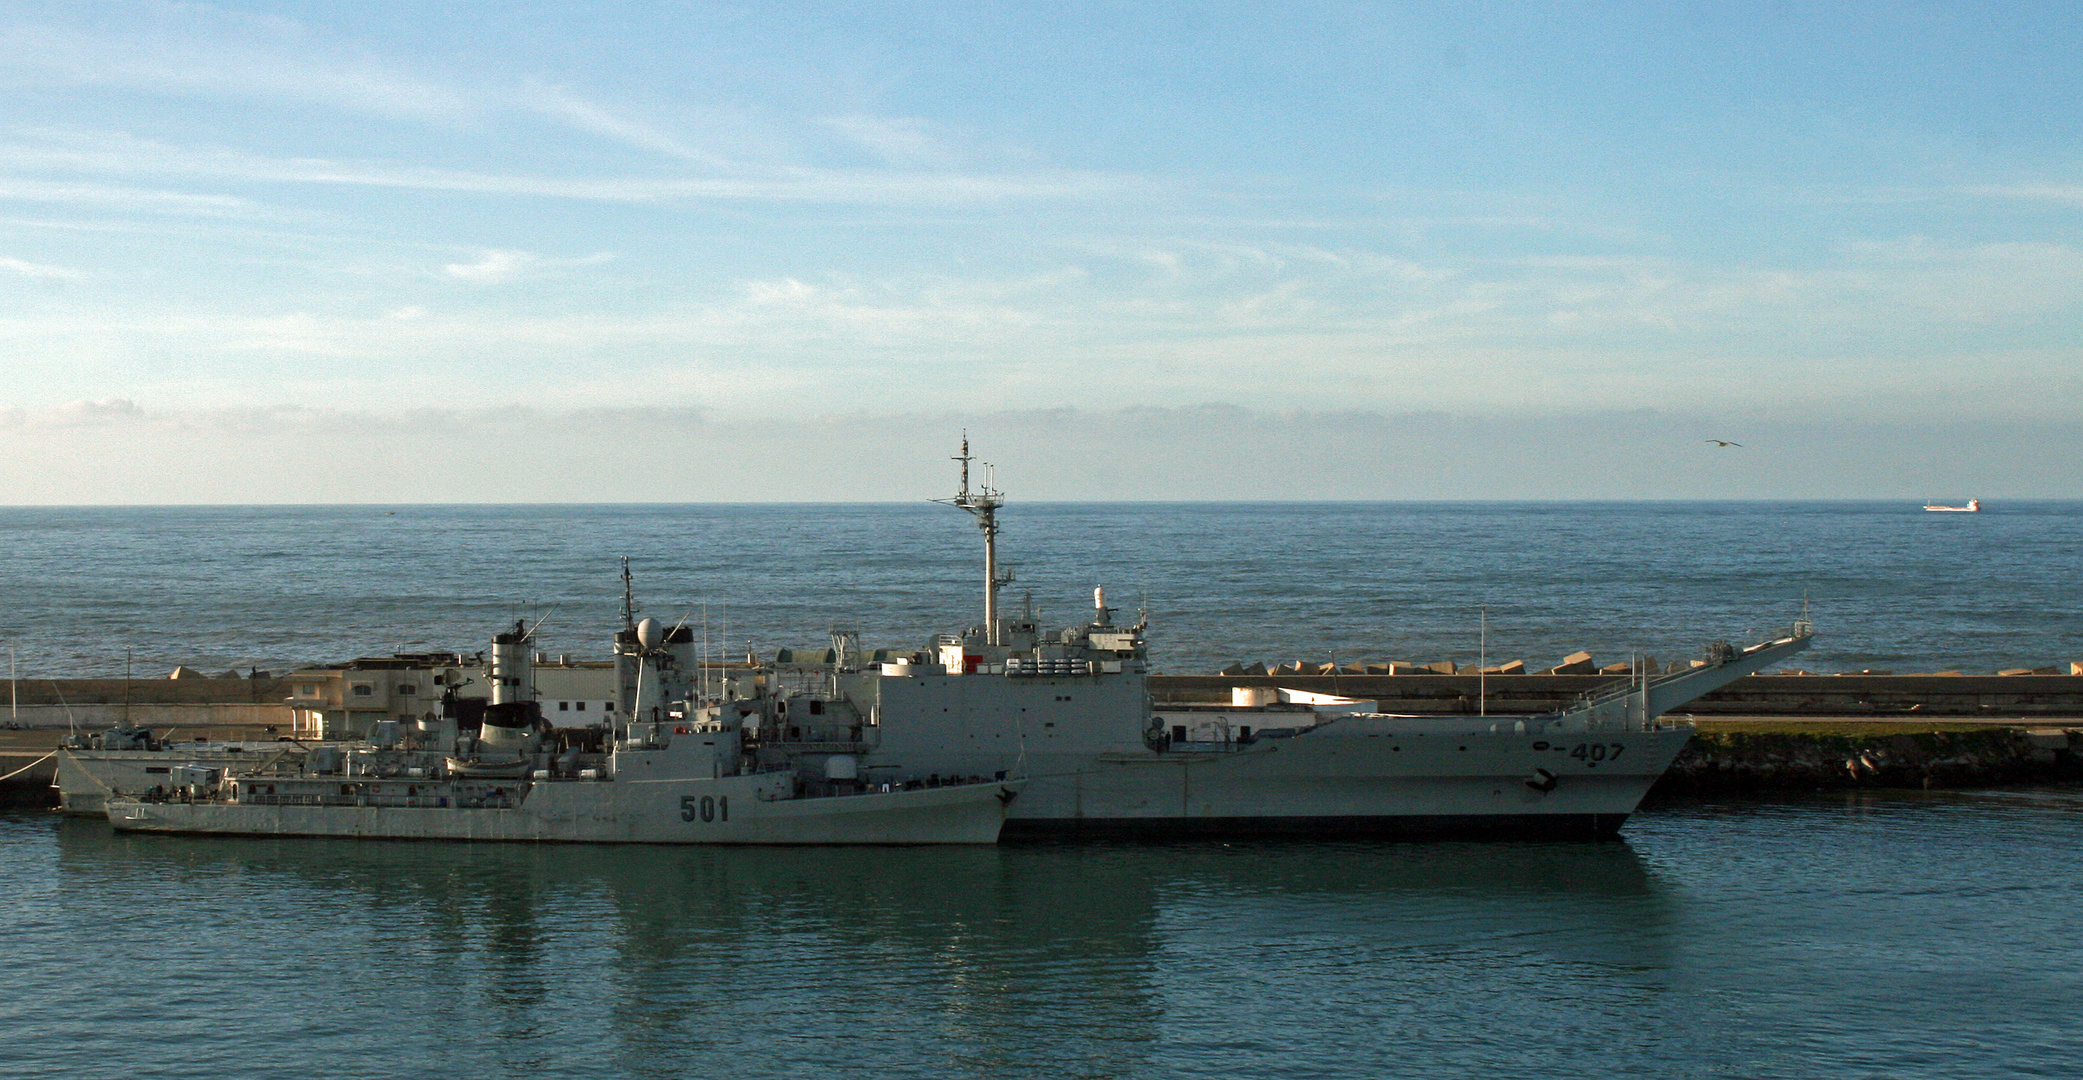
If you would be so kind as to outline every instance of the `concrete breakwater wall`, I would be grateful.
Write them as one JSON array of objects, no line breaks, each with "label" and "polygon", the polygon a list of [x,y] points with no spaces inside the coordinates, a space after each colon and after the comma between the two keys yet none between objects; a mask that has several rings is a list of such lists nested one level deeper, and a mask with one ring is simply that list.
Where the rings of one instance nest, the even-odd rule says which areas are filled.
[{"label": "concrete breakwater wall", "polygon": [[[1701,716],[1816,716],[1920,719],[1930,717],[2083,717],[2083,675],[1752,675],[1688,704],[1683,711]],[[1229,703],[1232,687],[1279,687],[1378,700],[1385,711],[1420,713],[1541,712],[1561,708],[1588,692],[1626,683],[1625,677],[1591,674],[1529,674],[1317,675],[1293,674],[1276,676],[1156,675],[1150,678],[1152,697],[1164,704]],[[22,679],[12,687],[24,725],[64,728],[68,709],[75,723],[108,726],[127,708],[135,724],[287,723],[290,686],[286,679],[155,678],[151,679]],[[9,701],[0,697],[0,721]]]},{"label": "concrete breakwater wall", "polygon": [[85,704],[156,704],[179,705],[216,704],[284,705],[291,691],[287,680],[276,678],[118,678],[56,679],[26,678],[0,681],[0,709],[5,709],[12,700],[25,709],[32,706],[75,707]]},{"label": "concrete breakwater wall", "polygon": [[288,684],[282,679],[156,678],[152,679],[20,679],[11,686],[0,680],[0,722],[19,723],[22,727],[97,731],[120,725],[155,728],[181,727],[289,725]]},{"label": "concrete breakwater wall", "polygon": [[1734,796],[1772,792],[1884,788],[1952,788],[2083,782],[2083,730],[1991,726],[1964,730],[1839,732],[1821,731],[1699,731],[1653,790],[1652,799]]},{"label": "concrete breakwater wall", "polygon": [[[2083,717],[2083,676],[2061,675],[1751,675],[1685,706],[1683,711],[1697,716],[1854,717],[1921,719],[1929,717]],[[1278,687],[1376,700],[1384,711],[1425,714],[1530,713],[1559,710],[1586,693],[1627,682],[1609,675],[1428,675],[1152,676],[1152,698],[1168,704],[1228,703],[1232,687]]]},{"label": "concrete breakwater wall", "polygon": [[89,733],[120,726],[160,729],[169,728],[203,728],[228,725],[245,727],[276,726],[287,732],[293,716],[285,704],[215,703],[69,703],[65,705],[23,705],[11,712],[4,700],[0,700],[0,722],[19,723],[23,728],[54,729],[61,733],[73,729]]}]

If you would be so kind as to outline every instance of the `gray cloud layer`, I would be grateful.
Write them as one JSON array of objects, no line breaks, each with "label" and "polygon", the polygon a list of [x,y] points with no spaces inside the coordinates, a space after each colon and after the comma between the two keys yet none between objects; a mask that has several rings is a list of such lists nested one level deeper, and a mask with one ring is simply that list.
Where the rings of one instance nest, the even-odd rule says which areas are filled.
[{"label": "gray cloud layer", "polygon": [[[1254,411],[1229,406],[759,418],[673,409],[402,411],[381,414],[293,408],[160,413],[119,400],[0,415],[0,503],[333,503],[791,501],[911,500],[946,495],[954,480],[948,459],[964,427],[1002,485],[1018,500],[1128,500],[1872,498],[2083,498],[2083,420],[2044,425],[1982,422],[1812,424],[1641,411],[1508,418],[1328,411]],[[1733,438],[1741,448],[1715,448],[1708,438]]]}]

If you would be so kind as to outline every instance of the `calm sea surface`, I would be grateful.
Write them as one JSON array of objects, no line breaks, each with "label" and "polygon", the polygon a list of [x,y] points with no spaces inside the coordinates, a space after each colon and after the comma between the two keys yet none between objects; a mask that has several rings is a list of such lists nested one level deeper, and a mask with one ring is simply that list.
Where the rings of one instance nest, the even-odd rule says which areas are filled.
[{"label": "calm sea surface", "polygon": [[[1622,842],[1589,844],[1204,844],[928,850],[731,851],[114,837],[106,825],[31,812],[0,813],[0,1074],[12,1076],[465,1077],[2074,1077],[2083,1047],[2074,1007],[2083,978],[2083,793],[2046,791],[1670,808],[1638,814]],[[1786,623],[1809,601],[1821,635],[1807,667],[1982,670],[2080,659],[2078,503],[2000,507],[1973,517],[1870,504],[1014,506],[1006,515],[1005,551],[1046,616],[1080,617],[1095,583],[1130,608],[1146,595],[1162,669],[1206,672],[1234,659],[1476,659],[1478,608],[1489,606],[1491,658],[1548,663],[1580,647],[1614,660],[1640,649],[1667,658]],[[815,644],[832,624],[859,627],[870,644],[912,644],[976,618],[976,531],[961,514],[934,506],[0,509],[0,640],[17,649],[25,675],[120,674],[131,649],[138,674],[326,660],[399,649],[477,649],[505,619],[544,615],[543,648],[601,657],[618,603],[617,556],[631,556],[646,611],[758,649]]]},{"label": "calm sea surface", "polygon": [[116,837],[105,825],[35,813],[0,815],[1,1018],[7,1076],[466,1077],[1828,1077],[2074,1077],[2082,1057],[2083,944],[2074,926],[2083,868],[2083,794],[2020,792],[1703,807],[1638,814],[1622,842],[1565,844],[1018,846],[976,850],[713,850]]},{"label": "calm sea surface", "polygon": [[[2083,660],[2083,503],[2002,504],[1978,515],[1925,513],[1915,504],[1013,504],[1004,513],[1002,551],[1018,574],[1007,601],[1029,592],[1047,620],[1082,620],[1097,583],[1125,610],[1147,602],[1159,670],[1209,673],[1234,660],[1477,660],[1481,607],[1489,608],[1489,657],[1546,666],[1580,648],[1613,662],[1638,651],[1669,660],[1788,624],[1808,602],[1820,637],[1801,665],[1815,670],[1984,671]],[[979,618],[979,536],[967,516],[944,506],[879,505],[759,506],[0,508],[0,645],[15,648],[24,677],[124,673],[126,650],[138,675],[162,675],[174,666],[283,668],[398,650],[479,649],[514,616],[543,617],[542,648],[604,659],[619,603],[618,556],[631,556],[644,611],[672,622],[686,617],[720,647],[820,646],[834,624],[861,629],[866,644],[910,647]]]}]

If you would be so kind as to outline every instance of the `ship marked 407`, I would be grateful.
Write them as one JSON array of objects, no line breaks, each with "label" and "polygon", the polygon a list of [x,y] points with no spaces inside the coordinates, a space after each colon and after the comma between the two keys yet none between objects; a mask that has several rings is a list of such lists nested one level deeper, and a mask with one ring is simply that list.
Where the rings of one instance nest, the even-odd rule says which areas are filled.
[{"label": "ship marked 407", "polygon": [[1565,742],[1551,743],[1543,741],[1532,744],[1536,751],[1553,749],[1588,765],[1606,761],[1617,761],[1626,750],[1625,743],[1617,742],[1604,743],[1594,742],[1580,742],[1573,745]]}]

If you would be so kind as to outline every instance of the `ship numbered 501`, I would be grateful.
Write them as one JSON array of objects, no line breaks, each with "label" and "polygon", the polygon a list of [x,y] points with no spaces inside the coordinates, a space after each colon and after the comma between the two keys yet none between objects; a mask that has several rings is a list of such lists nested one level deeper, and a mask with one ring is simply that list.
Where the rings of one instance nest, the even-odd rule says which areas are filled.
[{"label": "ship numbered 501", "polygon": [[728,796],[683,796],[680,800],[680,815],[683,821],[692,822],[699,820],[705,823],[729,820]]}]

